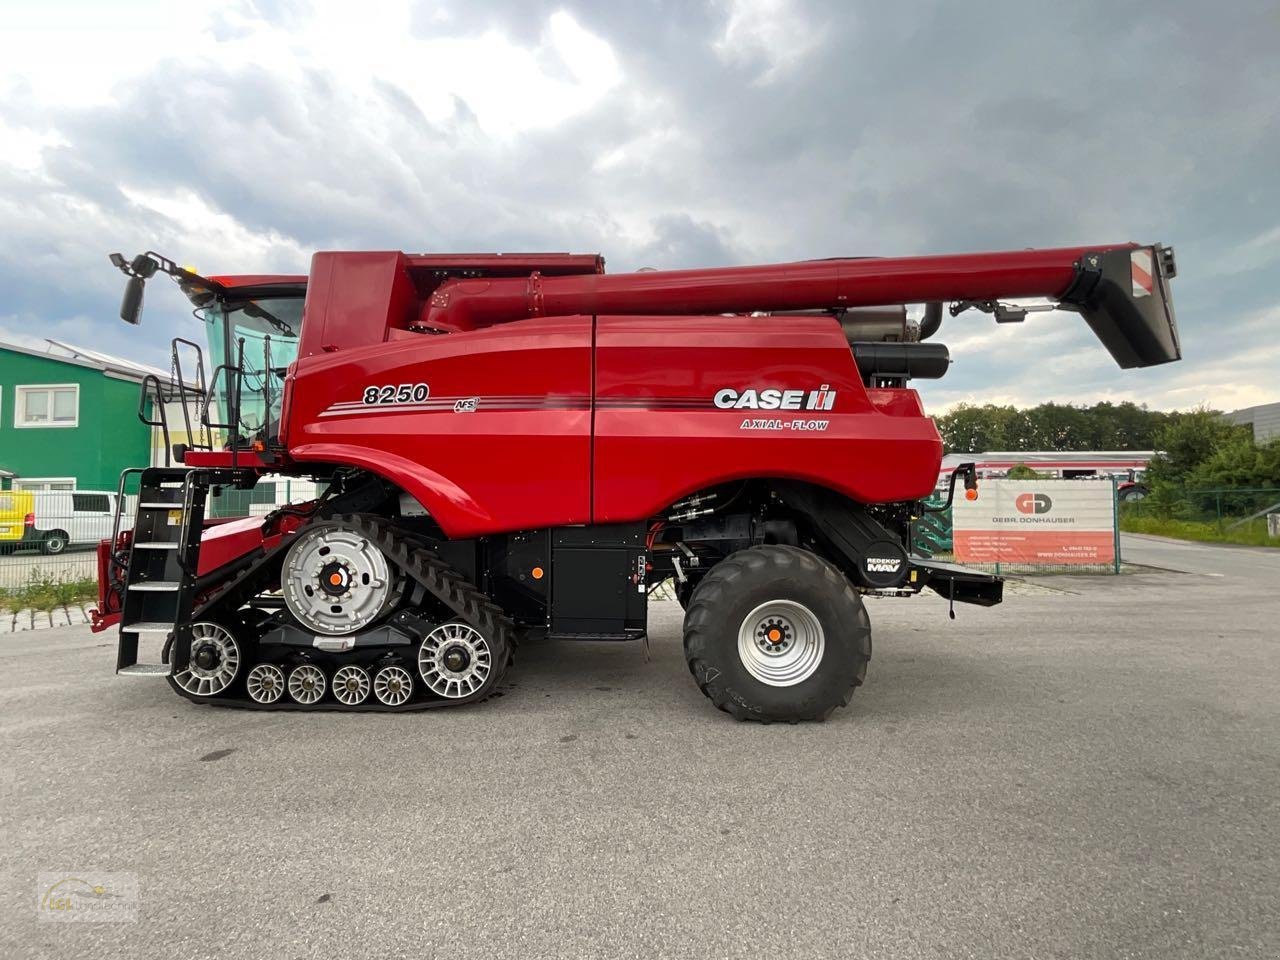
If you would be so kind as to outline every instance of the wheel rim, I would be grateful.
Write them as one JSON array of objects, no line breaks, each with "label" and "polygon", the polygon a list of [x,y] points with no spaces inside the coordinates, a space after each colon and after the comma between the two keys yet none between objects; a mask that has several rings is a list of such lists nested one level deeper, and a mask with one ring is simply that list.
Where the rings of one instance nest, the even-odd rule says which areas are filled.
[{"label": "wheel rim", "polygon": [[324,694],[326,683],[324,674],[319,668],[311,664],[303,664],[293,669],[289,675],[288,684],[288,691],[290,695],[296,702],[306,705],[312,704],[320,700]]},{"label": "wheel rim", "polygon": [[479,632],[467,624],[454,622],[442,625],[431,631],[423,640],[419,650],[418,663],[420,673],[427,687],[435,694],[450,699],[466,697],[476,692],[484,685],[492,670],[492,654],[488,643]]},{"label": "wheel rim", "polygon": [[241,659],[239,647],[233,635],[223,626],[209,622],[197,622],[190,627],[192,636],[188,667],[174,676],[175,682],[186,692],[198,696],[214,696],[225,690],[236,677]]},{"label": "wheel rim", "polygon": [[282,592],[289,611],[306,627],[317,633],[336,636],[356,632],[378,619],[401,595],[404,584],[379,548],[366,537],[353,530],[338,526],[320,526],[302,534],[286,553],[281,575]]},{"label": "wheel rim", "polygon": [[791,600],[773,600],[759,605],[743,619],[738,634],[738,651],[741,662],[752,677],[770,686],[783,687],[799,684],[811,677],[821,664],[825,648],[825,636],[820,620],[807,606]]},{"label": "wheel rim", "polygon": [[277,702],[283,694],[285,689],[285,678],[282,670],[274,664],[262,663],[252,668],[246,679],[246,688],[251,699],[258,703],[267,704]]},{"label": "wheel rim", "polygon": [[373,684],[373,691],[378,700],[387,706],[398,706],[406,702],[412,694],[413,680],[407,670],[397,666],[386,666],[376,674]]},{"label": "wheel rim", "polygon": [[333,676],[332,687],[335,698],[345,705],[356,705],[364,701],[370,692],[371,682],[368,673],[360,667],[355,665],[350,665],[340,668]]}]

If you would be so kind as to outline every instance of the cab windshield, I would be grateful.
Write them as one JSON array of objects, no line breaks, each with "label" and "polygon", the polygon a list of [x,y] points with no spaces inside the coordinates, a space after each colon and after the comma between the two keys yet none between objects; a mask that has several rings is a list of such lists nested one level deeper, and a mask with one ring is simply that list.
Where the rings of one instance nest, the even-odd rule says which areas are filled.
[{"label": "cab windshield", "polygon": [[[297,357],[302,322],[303,296],[294,296],[216,303],[195,312],[204,323],[210,350],[210,366],[226,365],[211,384],[214,390],[208,419],[230,427],[237,436],[268,440],[278,436],[280,412],[286,369]],[[238,391],[238,423],[229,423],[237,405],[233,402]]]}]

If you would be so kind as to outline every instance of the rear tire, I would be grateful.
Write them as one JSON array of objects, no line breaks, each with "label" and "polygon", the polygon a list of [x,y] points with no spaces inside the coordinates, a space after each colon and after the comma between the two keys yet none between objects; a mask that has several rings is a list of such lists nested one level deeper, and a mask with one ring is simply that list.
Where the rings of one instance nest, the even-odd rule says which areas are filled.
[{"label": "rear tire", "polygon": [[64,531],[56,530],[46,534],[41,546],[42,552],[47,555],[55,555],[60,554],[66,550],[69,542],[69,537]]},{"label": "rear tire", "polygon": [[825,720],[836,707],[846,706],[855,688],[863,682],[871,652],[870,622],[860,596],[836,567],[806,550],[782,544],[740,550],[711,568],[691,596],[684,621],[684,641],[687,663],[702,692],[720,709],[740,720],[777,721]]}]

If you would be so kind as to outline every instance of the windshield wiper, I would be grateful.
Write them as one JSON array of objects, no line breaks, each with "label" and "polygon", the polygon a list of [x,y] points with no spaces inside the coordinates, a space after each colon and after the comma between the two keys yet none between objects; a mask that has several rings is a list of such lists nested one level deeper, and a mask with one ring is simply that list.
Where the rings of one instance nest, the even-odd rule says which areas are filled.
[{"label": "windshield wiper", "polygon": [[254,318],[265,320],[287,337],[296,339],[296,334],[288,324],[260,306],[256,301],[246,301],[241,308],[246,315]]}]

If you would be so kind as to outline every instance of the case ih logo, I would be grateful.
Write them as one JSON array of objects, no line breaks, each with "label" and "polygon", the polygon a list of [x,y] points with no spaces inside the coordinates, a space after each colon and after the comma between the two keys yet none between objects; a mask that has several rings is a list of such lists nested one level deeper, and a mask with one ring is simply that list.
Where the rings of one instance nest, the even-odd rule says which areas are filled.
[{"label": "case ih logo", "polygon": [[715,406],[724,409],[797,410],[833,410],[837,391],[830,389],[828,384],[822,384],[819,389],[809,391],[770,389],[757,390],[751,388],[740,391],[733,388],[724,388],[716,392],[714,399]]},{"label": "case ih logo", "polygon": [[1048,513],[1052,507],[1052,501],[1050,497],[1044,494],[1037,494],[1025,493],[1017,496],[1015,500],[1015,508],[1022,514],[1041,514]]}]

